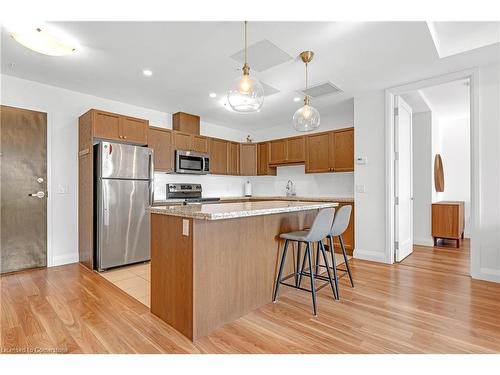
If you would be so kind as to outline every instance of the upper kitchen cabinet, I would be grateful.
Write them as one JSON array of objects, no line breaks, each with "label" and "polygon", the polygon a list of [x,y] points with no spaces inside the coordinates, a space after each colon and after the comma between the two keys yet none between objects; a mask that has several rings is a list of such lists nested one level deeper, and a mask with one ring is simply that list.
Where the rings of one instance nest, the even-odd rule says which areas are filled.
[{"label": "upper kitchen cabinet", "polygon": [[333,139],[333,132],[326,132],[324,133],[317,133],[306,136],[306,172],[309,173],[331,172],[333,168],[333,152],[331,152]]},{"label": "upper kitchen cabinet", "polygon": [[228,160],[229,146],[229,142],[225,140],[213,138],[210,138],[209,142],[210,162],[210,173],[215,174],[228,174]]},{"label": "upper kitchen cabinet", "polygon": [[91,110],[92,116],[92,121],[93,137],[95,138],[107,140],[114,140],[141,145],[145,145],[149,142],[147,140],[149,123],[148,120],[140,119],[108,112],[96,110]]},{"label": "upper kitchen cabinet", "polygon": [[354,171],[354,128],[349,128],[327,132],[311,134],[306,136],[306,173],[339,172]]},{"label": "upper kitchen cabinet", "polygon": [[140,145],[148,145],[148,135],[149,121],[130,117],[121,116],[120,121],[120,134],[123,140],[130,143],[134,143]]},{"label": "upper kitchen cabinet", "polygon": [[257,144],[247,143],[241,143],[240,146],[240,169],[239,171],[241,176],[253,176],[257,175]]},{"label": "upper kitchen cabinet", "polygon": [[172,135],[171,131],[163,128],[153,127],[149,127],[148,142],[148,146],[154,150],[154,167],[155,171],[169,172],[173,170],[173,158]]},{"label": "upper kitchen cabinet", "polygon": [[178,131],[173,131],[173,141],[174,149],[176,150],[191,151],[192,149],[192,134],[187,133]]},{"label": "upper kitchen cabinet", "polygon": [[270,167],[269,164],[269,146],[270,148],[269,142],[262,142],[257,144],[257,175],[276,175],[276,168]]},{"label": "upper kitchen cabinet", "polygon": [[194,151],[202,153],[208,153],[209,151],[209,138],[204,136],[198,135],[193,135],[192,138],[192,151]]},{"label": "upper kitchen cabinet", "polygon": [[287,138],[287,160],[286,158],[287,163],[305,163],[305,136],[298,136],[300,137]]},{"label": "upper kitchen cabinet", "polygon": [[182,112],[178,112],[172,115],[172,126],[174,130],[196,135],[200,135],[200,118],[199,116],[186,113]]},{"label": "upper kitchen cabinet", "polygon": [[350,128],[333,132],[333,170],[336,172],[354,171],[354,128]]},{"label": "upper kitchen cabinet", "polygon": [[299,137],[295,137],[283,139],[273,140],[269,142],[269,165],[290,164],[299,164],[305,162],[305,137],[300,135]]},{"label": "upper kitchen cabinet", "polygon": [[228,163],[227,174],[232,175],[239,175],[239,166],[240,160],[239,147],[239,143],[233,142],[228,142]]}]

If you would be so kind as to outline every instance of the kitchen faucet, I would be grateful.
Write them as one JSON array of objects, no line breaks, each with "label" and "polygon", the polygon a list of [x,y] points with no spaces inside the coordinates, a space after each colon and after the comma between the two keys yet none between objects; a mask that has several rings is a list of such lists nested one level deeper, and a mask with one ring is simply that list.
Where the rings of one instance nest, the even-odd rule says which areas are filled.
[{"label": "kitchen faucet", "polygon": [[295,188],[294,184],[292,180],[288,180],[288,181],[286,185],[286,196],[294,196],[296,195]]}]

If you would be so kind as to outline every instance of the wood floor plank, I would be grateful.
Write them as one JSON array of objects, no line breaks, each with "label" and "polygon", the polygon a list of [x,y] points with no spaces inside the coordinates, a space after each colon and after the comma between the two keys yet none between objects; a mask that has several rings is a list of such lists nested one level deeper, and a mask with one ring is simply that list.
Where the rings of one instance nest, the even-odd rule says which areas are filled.
[{"label": "wood floor plank", "polygon": [[469,255],[468,242],[464,241],[461,249],[416,248],[413,254],[400,264],[388,265],[354,259],[351,263],[357,288],[351,288],[346,277],[341,280],[341,301],[334,301],[330,289],[324,287],[318,294],[318,317],[312,317],[310,293],[293,290],[280,296],[276,304],[269,303],[193,343],[171,327],[149,312],[148,308],[99,275],[77,264],[5,275],[0,278],[1,351],[93,353],[500,353],[500,284],[474,280],[467,276]]}]

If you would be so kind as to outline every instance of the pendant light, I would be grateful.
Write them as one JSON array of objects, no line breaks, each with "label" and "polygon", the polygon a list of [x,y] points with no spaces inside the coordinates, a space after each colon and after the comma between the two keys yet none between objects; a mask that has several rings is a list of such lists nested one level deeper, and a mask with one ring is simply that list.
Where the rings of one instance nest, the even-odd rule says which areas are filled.
[{"label": "pendant light", "polygon": [[[308,95],[305,95],[304,100],[304,105],[295,112],[293,116],[293,125],[296,130],[302,132],[307,132],[319,128],[320,122],[320,115],[317,109],[316,109],[310,105],[310,99]],[[304,51],[299,55],[301,59],[305,64],[305,71],[306,91],[308,87],[308,64],[312,59],[315,54],[311,51]]]},{"label": "pendant light", "polygon": [[234,111],[244,113],[258,112],[262,107],[264,99],[264,90],[262,84],[257,80],[249,76],[250,68],[247,62],[247,20],[244,23],[244,42],[245,46],[244,51],[244,64],[242,69],[243,75],[235,81],[227,93],[228,102],[230,106]]}]

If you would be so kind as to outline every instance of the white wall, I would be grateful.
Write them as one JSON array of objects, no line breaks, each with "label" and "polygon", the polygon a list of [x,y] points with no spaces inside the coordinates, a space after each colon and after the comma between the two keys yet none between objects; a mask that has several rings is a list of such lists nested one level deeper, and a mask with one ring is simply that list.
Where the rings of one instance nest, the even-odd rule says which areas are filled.
[{"label": "white wall", "polygon": [[432,112],[426,112],[414,113],[412,118],[413,122],[413,187],[414,205],[413,226],[414,244],[429,246],[433,246],[433,239],[431,235],[431,215],[433,191],[433,162],[432,139]]},{"label": "white wall", "polygon": [[472,245],[478,247],[479,253],[473,254],[472,271],[472,277],[500,282],[500,167],[499,163],[500,157],[499,151],[500,147],[500,65],[496,64],[479,68],[479,130],[478,135],[479,162],[478,181],[473,181],[479,185],[480,200],[479,205],[479,213],[480,219],[478,225],[477,232],[472,234],[477,236]]},{"label": "white wall", "polygon": [[440,116],[438,120],[439,126],[439,152],[442,158],[443,164],[445,186],[443,192],[438,194],[439,200],[460,201],[465,201],[465,237],[470,237],[470,177],[470,117],[454,118]]},{"label": "white wall", "polygon": [[[78,141],[77,129],[79,116],[91,108],[95,108],[137,117],[148,119],[152,125],[171,128],[171,114],[105,99],[6,75],[1,75],[1,104],[29,109],[47,113],[48,131],[48,177],[48,266],[54,266],[78,261],[77,219],[78,179],[78,165],[77,161]],[[203,186],[212,194],[216,186],[223,186],[226,192],[231,195],[242,194],[238,187],[243,185],[243,180],[239,178],[207,176]],[[201,130],[202,134],[222,137],[235,140],[242,140],[246,134],[230,129],[202,122]],[[169,178],[156,173],[158,189]],[[62,186],[68,192],[63,194],[57,193]]]},{"label": "white wall", "polygon": [[[388,252],[385,242],[386,228],[385,177],[385,91],[377,90],[354,96],[355,157],[367,157],[368,162],[364,165],[356,165],[354,174],[356,214],[355,219],[355,244],[354,257],[364,259],[389,263],[392,255]],[[364,186],[365,192],[361,193],[356,190],[358,186]]]}]

